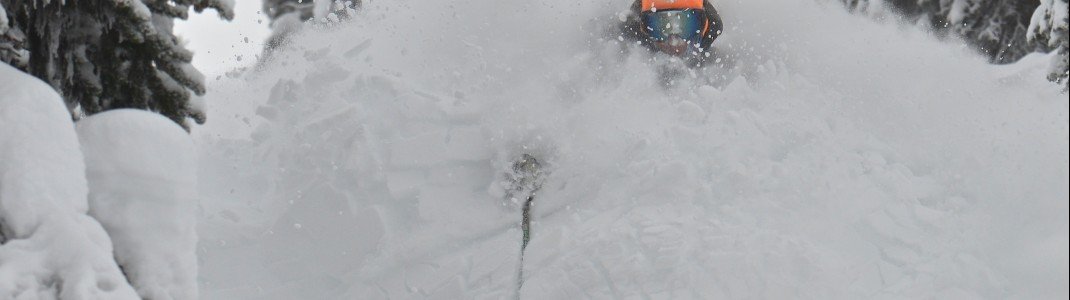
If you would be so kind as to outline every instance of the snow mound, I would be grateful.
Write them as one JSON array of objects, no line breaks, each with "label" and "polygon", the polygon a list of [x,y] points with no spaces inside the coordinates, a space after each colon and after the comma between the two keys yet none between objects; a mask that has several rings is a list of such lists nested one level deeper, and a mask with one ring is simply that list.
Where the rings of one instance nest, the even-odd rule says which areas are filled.
[{"label": "snow mound", "polygon": [[0,295],[16,299],[137,299],[137,295],[129,285],[112,257],[112,243],[101,225],[87,214],[85,167],[71,118],[59,96],[48,85],[5,64],[0,64],[0,129],[0,188],[0,291]]},{"label": "snow mound", "polygon": [[[347,26],[303,33],[256,74],[218,84],[208,102],[217,118],[196,132],[202,158],[200,175],[203,198],[201,280],[205,299],[384,298],[756,298],[1055,298],[1067,294],[1067,103],[1057,87],[1042,80],[1044,57],[1032,56],[1013,66],[992,66],[962,46],[937,41],[922,32],[877,23],[807,1],[721,1],[718,7],[727,23],[711,65],[662,83],[657,70],[675,63],[599,33],[627,3],[468,0],[461,3],[368,3],[360,19]],[[520,205],[501,196],[503,174],[523,152],[538,156],[548,174],[533,209],[532,239],[520,264]]]},{"label": "snow mound", "polygon": [[142,110],[122,109],[96,114],[77,122],[77,130],[85,157],[86,171],[89,187],[89,213],[102,224],[114,243],[115,258],[141,297],[147,299],[197,299],[196,220],[196,166],[195,151],[190,137],[182,128],[163,116]]}]

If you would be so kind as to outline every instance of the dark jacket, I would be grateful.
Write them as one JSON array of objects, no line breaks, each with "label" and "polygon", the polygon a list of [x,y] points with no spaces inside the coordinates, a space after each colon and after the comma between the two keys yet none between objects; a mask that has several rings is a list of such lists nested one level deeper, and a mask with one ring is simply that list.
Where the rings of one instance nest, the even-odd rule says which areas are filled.
[{"label": "dark jacket", "polygon": [[[625,21],[620,24],[621,35],[624,39],[638,42],[652,51],[656,51],[651,43],[648,36],[642,29],[642,25],[640,21],[640,15],[642,7],[642,0],[636,0],[631,7],[629,13],[626,17]],[[717,11],[708,0],[704,0],[704,10],[706,11],[710,29],[701,41],[700,46],[704,52],[709,52],[713,42],[722,32],[723,28],[723,24]],[[700,56],[705,58],[705,55]]]}]

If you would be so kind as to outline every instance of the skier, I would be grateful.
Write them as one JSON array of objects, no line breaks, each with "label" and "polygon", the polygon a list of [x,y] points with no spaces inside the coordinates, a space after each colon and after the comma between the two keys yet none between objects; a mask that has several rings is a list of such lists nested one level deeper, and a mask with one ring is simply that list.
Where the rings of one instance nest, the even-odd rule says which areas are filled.
[{"label": "skier", "polygon": [[639,43],[652,51],[664,53],[685,59],[691,65],[700,65],[712,54],[711,44],[722,32],[723,26],[720,16],[708,0],[636,0],[632,5],[629,13],[624,19],[620,26],[621,37]]}]

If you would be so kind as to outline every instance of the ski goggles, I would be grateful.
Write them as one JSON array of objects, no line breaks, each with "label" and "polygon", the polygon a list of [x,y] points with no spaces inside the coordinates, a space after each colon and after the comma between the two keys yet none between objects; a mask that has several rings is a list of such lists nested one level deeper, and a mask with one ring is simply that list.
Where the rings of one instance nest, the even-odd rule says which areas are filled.
[{"label": "ski goggles", "polygon": [[683,10],[651,11],[641,13],[641,19],[643,23],[644,29],[651,39],[656,42],[664,41],[673,36],[693,42],[697,42],[701,40],[707,25],[707,19],[705,14],[702,10],[688,9]]}]

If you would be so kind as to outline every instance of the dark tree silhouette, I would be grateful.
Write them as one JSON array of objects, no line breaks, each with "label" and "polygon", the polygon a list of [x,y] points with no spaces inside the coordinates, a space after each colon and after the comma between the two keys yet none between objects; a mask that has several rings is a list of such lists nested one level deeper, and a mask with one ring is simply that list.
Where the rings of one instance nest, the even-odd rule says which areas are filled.
[{"label": "dark tree silhouette", "polygon": [[191,95],[203,95],[205,91],[203,76],[190,63],[193,55],[179,43],[172,30],[174,19],[186,19],[191,8],[198,12],[214,8],[225,20],[233,17],[231,0],[99,0],[77,1],[41,0],[0,0],[0,5],[6,12],[0,32],[0,59],[50,83],[62,95],[75,118],[115,108],[136,108],[159,112],[188,129],[188,119],[203,123],[206,117],[203,109],[191,103]]}]

